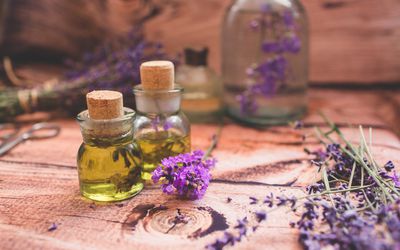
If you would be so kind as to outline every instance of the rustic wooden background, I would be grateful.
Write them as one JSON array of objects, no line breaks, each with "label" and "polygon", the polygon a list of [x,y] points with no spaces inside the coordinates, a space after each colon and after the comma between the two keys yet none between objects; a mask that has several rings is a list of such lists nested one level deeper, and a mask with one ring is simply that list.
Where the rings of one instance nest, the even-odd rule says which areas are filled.
[{"label": "rustic wooden background", "polygon": [[[0,53],[18,56],[29,55],[24,61],[28,59],[36,61],[45,58],[44,50],[51,51],[60,57],[80,55],[82,50],[92,48],[104,39],[126,33],[134,23],[148,19],[146,32],[151,39],[163,41],[167,46],[169,53],[181,52],[183,47],[192,45],[209,46],[211,50],[210,65],[219,71],[220,65],[220,29],[224,11],[233,0],[101,0],[85,1],[81,0],[63,1],[39,0],[35,1],[23,0],[2,0],[3,5],[13,15],[3,15],[3,23]],[[361,83],[372,84],[380,83],[398,84],[400,78],[400,0],[302,0],[310,20],[310,34],[311,50],[310,67],[311,83]],[[32,12],[40,14],[32,16]]]},{"label": "rustic wooden background", "polygon": [[[155,186],[147,188],[137,196],[124,202],[105,204],[91,202],[80,197],[76,165],[76,153],[81,142],[78,124],[71,119],[51,120],[62,127],[61,135],[52,139],[25,142],[0,159],[0,249],[172,249],[202,249],[235,225],[236,220],[248,215],[253,224],[252,212],[263,208],[249,205],[249,196],[262,198],[271,192],[298,195],[303,195],[305,186],[319,179],[310,165],[304,147],[315,149],[320,147],[315,140],[302,140],[303,134],[312,132],[314,126],[324,126],[316,111],[321,111],[338,123],[353,143],[359,140],[357,125],[373,128],[373,152],[380,164],[390,160],[400,167],[400,91],[380,89],[379,84],[398,84],[400,78],[400,2],[396,0],[304,0],[311,24],[311,82],[321,84],[376,84],[372,90],[367,87],[356,90],[331,88],[310,88],[309,112],[305,120],[306,130],[296,131],[287,126],[259,129],[243,127],[228,120],[223,128],[219,145],[213,155],[218,158],[218,165],[213,171],[214,178],[204,199],[197,201],[181,201],[172,196],[167,197]],[[49,0],[3,0],[9,9],[16,6],[24,10],[12,16],[1,16],[2,24],[9,22],[16,26],[2,26],[0,41],[0,55],[9,55],[18,60],[17,74],[23,77],[44,80],[61,72],[57,64],[67,56],[76,56],[102,42],[105,37],[113,37],[127,32],[134,22],[150,18],[146,25],[148,37],[166,42],[169,52],[175,52],[188,45],[208,45],[211,49],[211,66],[219,69],[219,30],[223,12],[230,0],[92,0],[57,1]],[[287,225],[294,218],[283,210],[278,210],[269,215],[269,220],[235,247],[237,249],[299,249],[298,232]],[[193,149],[206,149],[218,126],[195,124],[192,128]],[[173,223],[178,210],[188,219],[187,223]],[[33,7],[40,15],[26,15]],[[34,118],[49,119],[48,115],[37,114]],[[48,230],[54,222],[58,228],[52,232]],[[25,26],[15,20],[25,20]],[[55,61],[49,67],[49,60]]]},{"label": "rustic wooden background", "polygon": [[[303,196],[306,185],[318,180],[315,167],[310,166],[303,148],[316,149],[321,146],[313,139],[302,140],[302,135],[312,133],[313,125],[327,129],[317,114],[317,109],[322,111],[340,125],[346,136],[354,143],[359,139],[357,124],[373,128],[373,152],[380,165],[391,159],[396,166],[400,166],[400,140],[395,131],[399,132],[399,117],[400,93],[391,91],[315,90],[310,91],[310,113],[305,119],[306,129],[298,131],[286,126],[261,129],[245,128],[227,121],[222,130],[219,146],[213,153],[219,162],[212,173],[214,178],[205,197],[198,201],[184,201],[165,195],[155,186],[148,187],[137,196],[124,202],[104,204],[92,202],[80,197],[76,165],[76,153],[81,142],[79,127],[74,120],[53,120],[63,128],[58,138],[25,142],[0,159],[0,249],[167,249],[201,249],[223,235],[223,230],[231,230],[237,220],[249,215],[250,223],[255,223],[252,213],[265,208],[249,205],[249,195],[261,198],[270,193]],[[267,222],[262,224],[258,231],[250,234],[232,249],[285,249],[301,249],[297,240],[298,231],[289,227],[289,222],[297,219],[282,209],[269,214]],[[206,149],[218,125],[192,125],[193,149]],[[187,223],[173,223],[178,211],[187,218]],[[57,229],[53,231],[48,230],[53,223],[57,223]],[[228,196],[233,200],[228,203]]]}]

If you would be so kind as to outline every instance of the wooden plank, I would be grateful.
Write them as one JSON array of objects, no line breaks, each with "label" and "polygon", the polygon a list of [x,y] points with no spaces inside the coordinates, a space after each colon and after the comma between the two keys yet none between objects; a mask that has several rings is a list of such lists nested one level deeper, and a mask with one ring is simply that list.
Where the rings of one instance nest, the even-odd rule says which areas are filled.
[{"label": "wooden plank", "polygon": [[[388,92],[320,90],[311,89],[310,94],[310,113],[304,120],[307,127],[303,130],[295,130],[286,126],[257,129],[239,126],[228,121],[223,128],[218,147],[214,153],[218,160],[217,168],[213,170],[213,180],[205,197],[198,201],[181,201],[172,196],[164,196],[157,186],[149,186],[136,197],[120,203],[96,204],[80,197],[75,160],[76,152],[81,140],[78,124],[72,120],[60,120],[54,121],[62,127],[62,132],[57,138],[27,142],[19,146],[5,156],[0,158],[0,249],[8,249],[160,249],[203,249],[206,244],[210,243],[223,234],[223,230],[233,227],[237,220],[247,215],[251,223],[255,223],[252,213],[263,208],[249,205],[249,196],[262,198],[271,192],[300,196],[304,194],[304,186],[316,180],[315,168],[310,166],[307,161],[308,157],[303,151],[304,146],[312,149],[320,147],[314,139],[302,140],[303,135],[312,132],[313,126],[322,124],[315,112],[320,109],[341,125],[344,133],[355,143],[358,139],[358,128],[344,126],[350,124],[360,124],[373,127],[374,135],[373,153],[381,165],[390,158],[398,167],[400,163],[400,139],[382,117],[397,111],[396,107],[379,109],[380,105],[388,99],[383,98]],[[237,245],[237,249],[263,248],[267,246],[271,249],[299,249],[296,230],[289,227],[288,223],[296,218],[284,210],[277,210],[270,214],[267,222]],[[218,125],[194,124],[192,132],[193,148],[206,149],[211,137],[217,129]],[[173,220],[179,209],[188,219],[187,223],[174,224]],[[54,222],[59,226],[53,231],[47,230]],[[398,100],[399,92],[390,92],[393,97]],[[228,197],[232,198],[232,202],[227,202]]]},{"label": "wooden plank", "polygon": [[[400,38],[400,2],[396,0],[369,0],[357,1],[353,0],[329,1],[312,0],[310,1],[302,1],[308,13],[310,26],[310,77],[311,81],[320,83],[327,82],[344,83],[352,82],[363,83],[388,82],[397,83],[400,79],[400,47],[398,42]],[[213,68],[220,69],[220,32],[222,17],[225,9],[233,1],[227,0],[205,0],[201,1],[191,0],[181,1],[183,5],[174,15],[167,13],[150,21],[148,25],[148,33],[151,38],[165,42],[169,51],[181,51],[183,47],[194,45],[205,45],[211,48],[210,60]]]},{"label": "wooden plank", "polygon": [[[210,65],[219,71],[220,67],[220,32],[223,15],[232,0],[163,0],[141,1],[137,0],[123,1],[60,1],[38,0],[33,4],[29,1],[21,1],[8,1],[9,13],[0,46],[0,54],[38,61],[45,55],[60,61],[66,57],[79,57],[82,53],[107,39],[125,34],[130,30],[135,22],[152,17],[146,25],[146,33],[150,39],[164,42],[169,53],[181,52],[185,46],[210,46]],[[387,83],[397,84],[400,80],[400,44],[400,2],[396,0],[311,0],[303,2],[310,20],[310,81],[316,83]]]}]

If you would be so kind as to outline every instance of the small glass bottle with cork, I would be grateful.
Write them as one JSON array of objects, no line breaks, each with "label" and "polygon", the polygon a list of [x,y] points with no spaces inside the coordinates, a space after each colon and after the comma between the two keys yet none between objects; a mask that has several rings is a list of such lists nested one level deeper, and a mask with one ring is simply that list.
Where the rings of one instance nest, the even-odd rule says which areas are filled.
[{"label": "small glass bottle with cork", "polygon": [[166,61],[150,61],[142,64],[140,68],[141,78],[141,85],[134,86],[134,92],[137,112],[137,116],[134,123],[134,136],[143,154],[143,166],[142,179],[146,180],[150,180],[152,171],[159,165],[164,158],[190,152],[191,148],[190,133],[190,125],[188,120],[180,108],[182,94],[183,90],[181,87],[174,84],[174,66],[172,62]]},{"label": "small glass bottle with cork", "polygon": [[189,118],[191,122],[216,122],[220,120],[222,115],[222,82],[220,78],[207,64],[208,52],[208,48],[197,49],[191,48],[187,48],[184,50],[185,60],[185,64],[179,66],[177,70],[177,78],[176,82],[185,89],[182,102],[182,109]]},{"label": "small glass bottle with cork", "polygon": [[135,112],[131,109],[123,107],[123,100],[121,92],[111,91],[94,91],[87,94],[87,103],[88,109],[78,114],[77,119],[80,124],[83,142],[79,149],[77,160],[80,189],[83,196],[96,201],[115,201],[127,199],[139,193],[143,188],[143,182],[141,179],[141,174],[142,168],[141,164],[142,158],[140,150],[133,140],[133,131],[132,126],[135,116]]}]

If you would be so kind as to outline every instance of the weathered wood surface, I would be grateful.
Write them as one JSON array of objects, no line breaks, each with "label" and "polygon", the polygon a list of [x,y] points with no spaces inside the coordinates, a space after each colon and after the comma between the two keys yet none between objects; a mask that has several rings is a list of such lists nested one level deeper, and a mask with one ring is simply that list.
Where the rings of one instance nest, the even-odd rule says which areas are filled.
[{"label": "weathered wood surface", "polygon": [[[10,27],[0,28],[0,55],[7,55],[13,57],[27,55],[24,59],[39,61],[43,59],[43,55],[51,53],[61,59],[70,56],[78,56],[105,40],[126,33],[132,28],[132,24],[148,17],[156,16],[146,24],[146,33],[151,39],[160,40],[166,43],[169,52],[181,52],[183,47],[194,45],[201,46],[206,45],[210,47],[210,65],[216,69],[220,69],[220,32],[223,13],[232,0],[127,0],[88,1],[78,0],[73,1],[27,0],[7,0],[9,15],[3,18]],[[313,83],[333,82],[340,83],[374,83],[379,82],[396,84],[400,79],[400,21],[400,1],[396,0],[302,0],[308,13],[310,24],[310,78]]]},{"label": "weathered wood surface", "polygon": [[[199,201],[184,201],[162,195],[157,186],[149,187],[132,199],[115,204],[95,204],[80,197],[78,183],[75,158],[81,139],[78,125],[72,120],[59,120],[54,122],[62,126],[62,132],[57,138],[27,142],[0,158],[0,249],[186,249],[201,249],[222,234],[222,230],[233,226],[242,217],[260,209],[249,205],[249,195],[261,198],[270,192],[303,195],[304,186],[316,180],[315,169],[308,164],[303,148],[318,148],[316,141],[311,139],[303,143],[302,136],[304,132],[311,132],[314,125],[323,125],[316,111],[321,110],[341,126],[346,135],[355,143],[358,139],[358,128],[345,127],[350,124],[360,124],[373,128],[373,151],[380,164],[390,159],[400,167],[400,140],[394,131],[399,131],[399,92],[377,91],[353,91],[320,89],[310,91],[310,114],[305,118],[306,130],[298,131],[286,126],[257,129],[242,127],[228,121],[223,128],[220,142],[213,155],[219,160],[213,173],[214,179],[205,197]],[[288,223],[295,218],[284,210],[278,210],[268,215],[268,222],[262,224],[258,231],[249,235],[244,241],[236,245],[234,249],[280,249],[299,249],[296,230],[289,227]],[[193,148],[206,149],[210,139],[217,129],[217,125],[192,125]],[[187,222],[174,225],[173,220],[179,211],[189,218]],[[49,232],[48,229],[53,222],[59,224],[56,230]],[[293,181],[291,186],[279,186]],[[227,197],[232,197],[232,202],[226,203]]]},{"label": "weathered wood surface", "polygon": [[[308,15],[310,26],[310,78],[312,82],[346,83],[351,82],[365,83],[384,82],[397,83],[400,78],[400,47],[399,43],[400,37],[400,4],[399,0],[302,0]],[[206,45],[210,47],[211,66],[219,70],[220,65],[220,30],[224,9],[233,1],[229,0],[181,0],[183,6],[173,13],[167,12],[151,21],[148,25],[148,35],[158,40],[164,41],[170,51],[180,51],[183,46],[194,45]]]}]

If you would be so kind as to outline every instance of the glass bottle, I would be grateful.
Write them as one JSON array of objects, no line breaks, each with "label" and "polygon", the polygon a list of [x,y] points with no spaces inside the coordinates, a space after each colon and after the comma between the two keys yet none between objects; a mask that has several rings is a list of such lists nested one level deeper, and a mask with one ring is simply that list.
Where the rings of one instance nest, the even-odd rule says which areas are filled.
[{"label": "glass bottle", "polygon": [[221,81],[217,74],[212,69],[207,66],[208,49],[206,48],[200,50],[196,50],[188,47],[184,52],[185,56],[185,64],[178,66],[176,77],[176,82],[185,89],[182,102],[182,109],[188,117],[191,122],[216,122],[221,118],[222,108],[222,102],[221,98],[222,90]]},{"label": "glass bottle", "polygon": [[306,112],[307,98],[306,94],[308,78],[308,31],[307,20],[304,8],[298,0],[235,0],[225,14],[222,32],[222,69],[224,81],[224,101],[229,115],[242,122],[254,125],[265,125],[284,124],[291,120],[298,119]]},{"label": "glass bottle", "polygon": [[188,120],[180,108],[183,89],[177,85],[173,89],[161,90],[144,90],[141,85],[134,86],[134,92],[137,112],[137,116],[134,123],[134,137],[140,148],[143,154],[143,167],[142,178],[145,180],[150,180],[152,171],[160,164],[162,159],[171,156],[175,156],[182,153],[187,153],[191,151],[190,130],[190,125]]},{"label": "glass bottle", "polygon": [[89,118],[88,109],[77,115],[77,121],[79,122],[83,139],[83,142],[79,149],[77,159],[80,190],[83,196],[96,201],[115,201],[127,199],[139,193],[143,188],[143,182],[141,179],[142,165],[141,167],[142,158],[140,150],[136,143],[133,140],[133,131],[132,126],[135,115],[135,113],[132,109],[124,108],[124,115],[118,118],[107,120],[96,120]]}]

